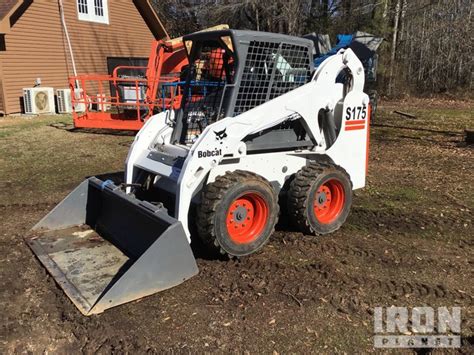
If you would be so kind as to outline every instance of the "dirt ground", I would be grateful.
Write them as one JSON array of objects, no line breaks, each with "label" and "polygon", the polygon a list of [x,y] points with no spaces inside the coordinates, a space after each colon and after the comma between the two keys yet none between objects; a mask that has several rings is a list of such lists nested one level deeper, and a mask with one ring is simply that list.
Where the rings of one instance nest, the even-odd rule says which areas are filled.
[{"label": "dirt ground", "polygon": [[[0,307],[0,353],[86,352],[113,353],[134,352],[200,352],[205,351],[265,353],[308,352],[373,352],[373,309],[377,306],[460,306],[462,310],[462,353],[474,353],[473,295],[474,238],[473,227],[474,193],[474,150],[463,143],[463,128],[473,125],[474,104],[467,102],[417,100],[384,103],[371,130],[370,164],[367,188],[355,192],[352,212],[346,224],[334,234],[322,237],[303,235],[286,226],[280,226],[264,249],[255,255],[237,260],[214,260],[198,259],[199,275],[173,289],[107,311],[99,316],[83,317],[39,263],[22,239],[29,229],[86,176],[123,170],[123,163],[133,136],[66,130],[71,121],[68,116],[0,119]],[[393,109],[416,114],[416,120],[394,114]]]}]

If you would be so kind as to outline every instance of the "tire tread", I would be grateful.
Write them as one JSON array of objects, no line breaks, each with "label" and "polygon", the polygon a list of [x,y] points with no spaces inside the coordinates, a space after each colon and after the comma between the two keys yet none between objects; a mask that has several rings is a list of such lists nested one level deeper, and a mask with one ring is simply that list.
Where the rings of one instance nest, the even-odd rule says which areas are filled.
[{"label": "tire tread", "polygon": [[306,209],[313,182],[317,176],[324,174],[328,170],[335,169],[342,173],[350,182],[351,190],[353,185],[347,172],[342,167],[330,162],[322,161],[310,161],[308,165],[299,170],[296,174],[294,179],[291,184],[288,193],[288,205],[289,203],[288,213],[291,220],[303,233],[312,234],[319,234],[311,225],[307,217]]},{"label": "tire tread", "polygon": [[[214,217],[220,203],[229,189],[235,185],[241,183],[245,184],[250,179],[255,180],[266,185],[274,192],[273,188],[269,182],[261,176],[248,171],[238,170],[227,172],[225,175],[216,177],[215,181],[207,185],[203,190],[201,197],[201,205],[197,212],[197,218],[196,225],[199,236],[206,246],[212,250],[228,257],[235,257],[227,252],[220,245],[215,232],[215,219]],[[276,211],[273,212],[279,215],[279,206],[276,202]],[[274,233],[275,227],[275,223],[272,227],[270,235]]]}]

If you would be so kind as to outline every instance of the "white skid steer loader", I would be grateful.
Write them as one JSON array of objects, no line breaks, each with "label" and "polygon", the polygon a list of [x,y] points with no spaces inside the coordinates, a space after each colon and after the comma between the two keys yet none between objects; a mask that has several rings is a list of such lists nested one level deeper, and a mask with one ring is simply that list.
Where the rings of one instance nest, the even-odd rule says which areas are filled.
[{"label": "white skid steer loader", "polygon": [[190,245],[191,231],[217,252],[238,257],[254,253],[267,242],[278,219],[280,206],[296,226],[305,233],[324,234],[338,229],[348,216],[352,199],[352,190],[364,187],[368,155],[369,97],[363,92],[364,74],[362,64],[349,48],[329,58],[315,72],[312,65],[312,41],[276,34],[249,31],[223,30],[188,35],[183,38],[190,64],[186,71],[181,108],[160,113],[147,121],[136,137],[126,160],[125,183],[120,185],[94,178],[87,179],[36,225],[26,239],[37,256],[78,308],[87,315],[172,287],[197,274],[198,270]]}]

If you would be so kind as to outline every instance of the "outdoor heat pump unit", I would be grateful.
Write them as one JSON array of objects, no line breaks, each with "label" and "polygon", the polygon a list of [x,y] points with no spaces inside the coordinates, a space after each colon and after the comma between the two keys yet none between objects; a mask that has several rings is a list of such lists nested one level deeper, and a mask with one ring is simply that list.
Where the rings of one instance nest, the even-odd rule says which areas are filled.
[{"label": "outdoor heat pump unit", "polygon": [[33,88],[23,88],[24,109],[26,114],[50,114],[55,112],[54,96],[54,92],[53,88],[47,87],[37,87]]},{"label": "outdoor heat pump unit", "polygon": [[[57,99],[57,103],[58,113],[73,113],[73,108],[71,94],[71,89],[59,89],[56,91]],[[86,104],[82,103],[76,103],[74,108],[76,112],[84,112]],[[76,89],[75,93],[78,99],[82,93],[82,89]]]},{"label": "outdoor heat pump unit", "polygon": [[59,89],[56,91],[57,99],[57,103],[58,113],[72,113],[71,89]]}]

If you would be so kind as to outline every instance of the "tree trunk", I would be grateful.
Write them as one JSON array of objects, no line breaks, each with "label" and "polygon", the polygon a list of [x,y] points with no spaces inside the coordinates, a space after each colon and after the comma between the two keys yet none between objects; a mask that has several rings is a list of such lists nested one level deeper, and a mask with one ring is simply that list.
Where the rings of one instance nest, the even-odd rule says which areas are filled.
[{"label": "tree trunk", "polygon": [[399,41],[403,41],[405,36],[405,17],[407,9],[407,0],[403,0],[401,11],[400,20],[400,32]]},{"label": "tree trunk", "polygon": [[388,13],[389,0],[384,0],[384,5],[383,12],[382,16],[384,20],[387,17]]},{"label": "tree trunk", "polygon": [[395,61],[397,44],[397,39],[399,23],[401,0],[397,0],[397,2],[395,8],[394,20],[392,40],[390,63],[389,80],[388,93],[389,97],[393,92],[393,82],[394,78],[393,77]]}]

